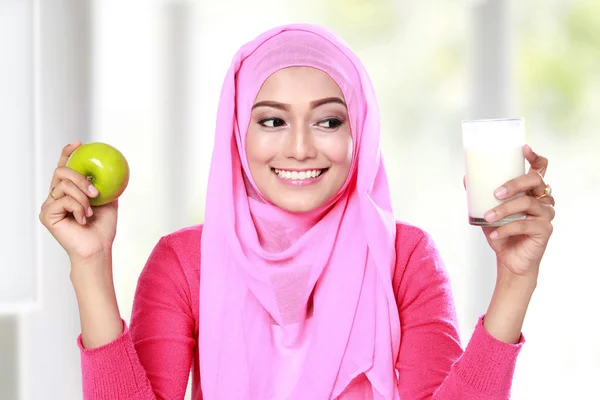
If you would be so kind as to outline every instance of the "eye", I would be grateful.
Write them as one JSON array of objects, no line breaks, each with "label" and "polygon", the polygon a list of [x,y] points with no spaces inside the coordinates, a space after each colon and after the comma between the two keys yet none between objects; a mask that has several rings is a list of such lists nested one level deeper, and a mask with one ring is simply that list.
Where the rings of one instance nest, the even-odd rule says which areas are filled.
[{"label": "eye", "polygon": [[272,128],[280,127],[281,126],[285,125],[285,121],[279,118],[267,118],[259,121],[259,124],[265,127]]},{"label": "eye", "polygon": [[334,129],[342,125],[344,123],[338,118],[328,118],[319,122],[317,125],[324,128],[329,129]]}]

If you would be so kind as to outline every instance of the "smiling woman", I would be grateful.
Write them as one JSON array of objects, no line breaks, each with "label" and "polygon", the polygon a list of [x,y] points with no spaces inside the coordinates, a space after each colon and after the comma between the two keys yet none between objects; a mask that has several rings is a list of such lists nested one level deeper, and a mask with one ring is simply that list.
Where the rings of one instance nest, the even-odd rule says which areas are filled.
[{"label": "smiling woman", "polygon": [[293,212],[304,212],[321,207],[338,193],[347,180],[352,160],[352,134],[346,105],[340,87],[327,73],[311,67],[292,67],[278,70],[266,80],[256,97],[246,135],[246,152],[251,176],[259,191],[269,201],[285,210]]},{"label": "smiling woman", "polygon": [[[191,368],[193,399],[292,399],[397,400],[401,398],[427,398],[443,400],[508,399],[516,358],[524,342],[520,329],[536,282],[538,266],[551,231],[553,198],[529,196],[527,204],[513,202],[514,212],[528,212],[525,225],[509,224],[486,236],[497,255],[498,284],[487,312],[478,320],[466,350],[461,348],[449,276],[431,237],[420,228],[396,220],[380,146],[379,112],[374,90],[363,63],[347,45],[323,27],[302,23],[272,28],[239,48],[223,82],[209,176],[205,224],[182,228],[159,239],[139,278],[130,325],[121,317],[112,279],[112,251],[118,211],[115,203],[96,208],[87,221],[76,221],[70,215],[67,202],[82,198],[86,208],[88,199],[80,193],[82,186],[70,185],[61,199],[49,195],[41,208],[40,219],[71,257],[71,280],[76,291],[81,321],[80,349],[85,399],[181,399]],[[507,185],[505,194],[544,188],[542,177],[531,183],[523,175]],[[524,154],[535,171],[545,171],[549,161],[528,149]],[[64,148],[59,167],[78,146],[74,144]],[[74,176],[75,181],[88,183],[83,176]]]}]

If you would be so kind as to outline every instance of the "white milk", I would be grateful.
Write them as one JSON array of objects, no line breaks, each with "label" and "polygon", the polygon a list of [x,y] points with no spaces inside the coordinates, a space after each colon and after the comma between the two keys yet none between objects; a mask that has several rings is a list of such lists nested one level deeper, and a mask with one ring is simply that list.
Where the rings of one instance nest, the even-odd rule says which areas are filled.
[{"label": "white milk", "polygon": [[[521,146],[513,148],[464,148],[466,171],[467,194],[469,222],[474,225],[492,225],[483,219],[486,212],[503,203],[494,196],[495,190],[509,180],[524,174],[524,159]],[[500,225],[525,216],[522,214],[518,214],[492,224]]]},{"label": "white milk", "polygon": [[485,213],[509,199],[501,201],[495,198],[494,191],[508,181],[525,173],[524,157],[522,151],[522,147],[525,143],[524,119],[509,119],[467,120],[462,121],[463,144],[465,161],[469,223],[473,225],[502,225],[511,221],[525,218],[524,214],[509,216],[500,221],[489,223],[483,219]]}]

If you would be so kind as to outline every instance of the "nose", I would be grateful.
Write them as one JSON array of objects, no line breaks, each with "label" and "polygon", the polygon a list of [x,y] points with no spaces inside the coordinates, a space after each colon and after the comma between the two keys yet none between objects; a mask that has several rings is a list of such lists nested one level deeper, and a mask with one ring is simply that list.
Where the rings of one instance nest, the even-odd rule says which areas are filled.
[{"label": "nose", "polygon": [[289,158],[293,158],[300,161],[316,157],[317,153],[312,133],[308,127],[296,127],[291,130],[285,148],[285,156]]}]

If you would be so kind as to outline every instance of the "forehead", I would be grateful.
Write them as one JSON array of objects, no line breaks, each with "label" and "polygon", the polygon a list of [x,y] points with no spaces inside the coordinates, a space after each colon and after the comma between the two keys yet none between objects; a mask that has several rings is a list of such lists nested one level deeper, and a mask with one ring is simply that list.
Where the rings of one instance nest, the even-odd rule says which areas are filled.
[{"label": "forehead", "polygon": [[[362,77],[355,63],[359,63],[351,51],[340,41],[327,35],[316,32],[310,32],[303,29],[296,29],[282,32],[258,42],[256,47],[248,49],[242,53],[242,59],[236,74],[235,92],[237,110],[241,113],[240,120],[247,121],[249,116],[244,113],[250,111],[261,88],[269,89],[264,85],[267,79],[276,73],[288,68],[299,67],[311,67],[327,73],[338,85],[350,110],[362,106]],[[362,116],[363,112],[357,109],[354,114]],[[286,83],[285,87],[292,87]]]},{"label": "forehead", "polygon": [[327,73],[317,68],[300,66],[281,68],[269,76],[262,85],[256,97],[256,101],[267,100],[274,100],[291,104],[305,100],[309,101],[315,99],[334,96],[344,98],[342,90],[334,79]]}]

